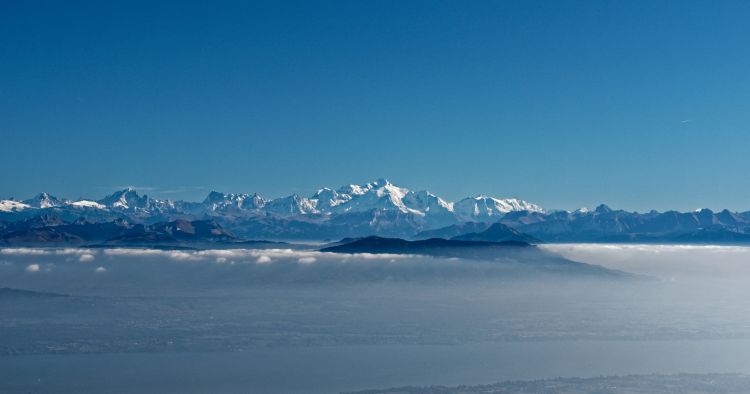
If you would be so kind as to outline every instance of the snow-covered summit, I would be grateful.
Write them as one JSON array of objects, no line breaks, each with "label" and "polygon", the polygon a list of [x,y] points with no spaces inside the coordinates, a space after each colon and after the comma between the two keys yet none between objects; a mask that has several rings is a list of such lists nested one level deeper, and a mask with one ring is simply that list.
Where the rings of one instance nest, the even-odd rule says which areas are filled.
[{"label": "snow-covered summit", "polygon": [[348,193],[342,192],[343,187],[337,191],[326,187],[318,190],[309,200],[313,201],[317,210],[325,212],[330,212],[333,208],[351,201],[355,195],[362,195],[360,194]]},{"label": "snow-covered summit", "polygon": [[255,210],[263,208],[267,202],[256,193],[251,195],[246,193],[238,194],[232,193],[226,194],[214,191],[211,191],[202,204],[210,211],[218,211],[231,209],[242,210]]},{"label": "snow-covered summit", "polygon": [[66,202],[45,192],[38,194],[30,199],[24,200],[23,203],[35,208],[40,208],[42,209],[55,207],[63,205]]},{"label": "snow-covered summit", "polygon": [[422,214],[422,212],[408,207],[404,204],[403,199],[409,192],[408,189],[399,187],[393,184],[386,179],[381,179],[374,181],[361,186],[357,185],[349,185],[348,188],[354,192],[350,197],[352,198],[345,203],[337,206],[334,212],[358,212],[369,211],[374,209],[391,210],[397,210],[405,213],[409,212],[417,214]]},{"label": "snow-covered summit", "polygon": [[154,213],[162,213],[174,211],[177,208],[175,202],[171,200],[160,200],[151,198],[146,195],[139,195],[137,191],[131,187],[118,191],[96,202],[102,205],[109,209],[120,211],[134,212],[140,215],[146,215]]},{"label": "snow-covered summit", "polygon": [[425,190],[420,191],[410,191],[403,196],[402,200],[407,207],[427,213],[428,212],[454,212],[454,203],[449,202]]},{"label": "snow-covered summit", "polygon": [[128,188],[118,191],[98,201],[101,204],[112,208],[126,210],[134,210],[139,208],[143,209],[147,208],[149,200],[148,196],[140,196],[135,189],[128,187]]},{"label": "snow-covered summit", "polygon": [[501,217],[507,213],[517,211],[544,212],[543,208],[535,204],[516,198],[511,198],[501,199],[485,195],[478,195],[478,196],[466,198],[459,201],[454,204],[454,211],[459,218],[468,221],[473,221],[487,219],[494,217]]},{"label": "snow-covered summit", "polygon": [[316,208],[316,203],[307,198],[295,194],[289,196],[270,200],[265,206],[263,211],[283,216],[302,215],[311,214],[320,212]]}]

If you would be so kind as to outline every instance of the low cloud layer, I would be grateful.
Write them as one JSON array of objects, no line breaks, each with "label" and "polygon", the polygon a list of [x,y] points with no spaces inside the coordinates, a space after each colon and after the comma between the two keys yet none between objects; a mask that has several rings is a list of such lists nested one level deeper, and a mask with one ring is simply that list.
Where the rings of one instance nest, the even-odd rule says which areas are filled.
[{"label": "low cloud layer", "polygon": [[[510,264],[472,260],[434,258],[425,256],[385,254],[342,254],[305,250],[279,249],[173,250],[122,248],[96,249],[57,249],[12,248],[0,250],[8,264],[0,267],[0,287],[43,288],[76,293],[82,288],[92,291],[118,290],[131,291],[135,288],[154,289],[224,289],[232,287],[251,287],[258,284],[307,284],[322,283],[339,284],[373,282],[386,282],[457,281],[469,278],[477,279],[506,278],[516,275],[527,275],[532,269]],[[49,275],[29,275],[28,272],[45,272]],[[33,268],[25,268],[33,263]]]},{"label": "low cloud layer", "polygon": [[712,278],[750,278],[750,247],[742,246],[707,245],[659,245],[637,244],[548,244],[541,247],[573,260],[598,265],[629,272],[656,276],[664,279],[695,278],[707,279]]},{"label": "low cloud layer", "polygon": [[90,255],[94,252],[92,249],[78,248],[47,249],[22,247],[20,248],[0,248],[0,254],[13,256],[14,255],[29,256],[27,255],[38,256],[73,256]]},{"label": "low cloud layer", "polygon": [[[295,259],[302,263],[313,263],[321,256],[332,259],[345,261],[352,258],[372,260],[373,259],[382,260],[405,259],[415,257],[407,255],[377,254],[340,254],[312,251],[285,249],[223,249],[217,250],[183,251],[152,249],[137,249],[115,248],[113,249],[105,249],[101,252],[106,256],[164,257],[176,261],[193,261],[212,260],[220,262],[225,262],[231,260],[250,260],[260,263],[269,263],[276,259]],[[14,254],[26,254],[33,255],[37,253],[33,249],[15,250]]]},{"label": "low cloud layer", "polygon": [[[517,265],[451,258],[445,259],[408,255],[368,254],[337,254],[306,250],[277,249],[185,250],[134,249],[120,248],[103,249],[71,248],[55,249],[9,248],[0,250],[0,287],[41,288],[77,293],[82,287],[93,292],[114,289],[132,290],[176,289],[193,291],[199,289],[249,288],[258,284],[268,284],[400,282],[484,280],[508,282],[518,275],[527,275],[530,271],[524,271]],[[690,280],[732,280],[743,283],[750,279],[750,248],[737,246],[553,244],[542,248],[573,260],[628,272],[656,277],[664,281],[686,282]]]}]

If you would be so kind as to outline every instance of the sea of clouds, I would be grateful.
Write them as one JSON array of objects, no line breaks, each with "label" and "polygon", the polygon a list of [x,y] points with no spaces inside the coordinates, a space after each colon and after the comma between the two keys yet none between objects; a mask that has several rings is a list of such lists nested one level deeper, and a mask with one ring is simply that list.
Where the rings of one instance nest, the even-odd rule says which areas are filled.
[{"label": "sea of clouds", "polygon": [[735,279],[745,280],[750,278],[750,246],[718,245],[664,245],[642,244],[548,244],[540,246],[551,252],[559,254],[569,259],[633,273],[649,275],[668,280]]},{"label": "sea of clouds", "polygon": [[[174,250],[121,248],[2,248],[0,252],[0,287],[5,287],[79,293],[139,289],[179,289],[187,290],[279,284],[335,284],[389,282],[480,281],[509,282],[521,277],[532,278],[536,275],[512,265],[483,261],[408,255],[382,254],[335,254],[310,250],[270,249]],[[750,278],[750,246],[574,244],[548,244],[540,247],[572,260],[651,277],[661,282],[742,283]]]},{"label": "sea of clouds", "polygon": [[83,290],[101,289],[106,291],[132,288],[159,289],[179,288],[189,289],[224,288],[234,286],[250,286],[262,284],[335,284],[400,281],[409,282],[432,281],[449,281],[506,277],[524,271],[517,267],[490,262],[452,258],[436,258],[424,256],[387,254],[338,254],[308,250],[274,249],[171,250],[122,248],[99,249],[85,248],[42,249],[38,248],[0,248],[0,287],[31,289],[79,293]]}]

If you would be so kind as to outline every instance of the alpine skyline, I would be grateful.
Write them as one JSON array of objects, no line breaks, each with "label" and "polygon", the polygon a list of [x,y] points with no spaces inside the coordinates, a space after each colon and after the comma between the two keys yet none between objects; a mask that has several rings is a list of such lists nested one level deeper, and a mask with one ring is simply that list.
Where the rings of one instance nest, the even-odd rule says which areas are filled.
[{"label": "alpine skyline", "polygon": [[363,237],[397,237],[415,240],[434,238],[469,241],[576,242],[664,242],[713,243],[722,244],[745,243],[750,240],[750,211],[710,210],[629,212],[602,204],[594,208],[581,208],[573,211],[548,209],[528,201],[479,194],[452,201],[425,190],[414,190],[396,185],[384,178],[363,184],[349,184],[334,189],[325,187],[308,196],[295,194],[269,199],[257,194],[210,192],[202,201],[166,200],[156,199],[130,188],[117,191],[99,199],[68,200],[44,192],[24,201],[0,200],[0,245],[43,245],[61,242],[71,244],[94,242],[135,245],[149,239],[147,244],[188,241],[173,238],[174,231],[186,228],[202,228],[210,241],[228,242],[230,246],[248,240],[280,241],[301,240],[316,242]]},{"label": "alpine skyline", "polygon": [[237,3],[211,6],[185,1],[178,7],[147,2],[62,4],[10,2],[0,6],[0,55],[14,61],[0,62],[0,168],[4,168],[0,197],[26,198],[42,191],[71,198],[100,195],[123,186],[133,186],[156,197],[197,200],[211,190],[258,192],[273,198],[293,192],[307,196],[321,185],[361,183],[383,176],[416,189],[427,189],[452,201],[474,193],[524,198],[546,207],[572,209],[604,203],[629,210],[750,209],[750,178],[745,160],[750,120],[750,55],[747,50],[749,4],[738,0],[712,4],[696,1],[670,2],[474,2],[460,6],[452,2],[394,2],[376,5],[336,2]]}]

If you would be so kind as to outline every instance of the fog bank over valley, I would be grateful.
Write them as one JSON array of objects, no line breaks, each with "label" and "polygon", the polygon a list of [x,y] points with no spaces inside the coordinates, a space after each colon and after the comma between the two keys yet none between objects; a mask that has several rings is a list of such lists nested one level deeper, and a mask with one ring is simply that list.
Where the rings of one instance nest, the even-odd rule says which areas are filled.
[{"label": "fog bank over valley", "polygon": [[[625,276],[591,275],[589,271],[549,271],[544,264],[523,260],[522,255],[491,260],[399,254],[337,253],[284,249],[179,250],[112,248],[0,248],[0,364],[15,372],[0,383],[3,392],[19,392],[32,386],[44,391],[66,392],[77,381],[86,381],[102,392],[124,385],[125,376],[113,371],[147,365],[174,365],[177,370],[154,375],[141,371],[167,392],[187,392],[191,389],[179,377],[179,365],[194,365],[195,389],[223,387],[219,392],[336,392],[410,385],[495,383],[503,380],[622,375],[634,373],[679,373],[750,372],[745,354],[750,350],[750,326],[743,317],[750,315],[750,294],[746,287],[750,249],[739,247],[635,245],[565,245],[541,245],[541,251],[560,254],[569,259],[634,274]],[[337,371],[345,371],[346,379],[336,379]],[[215,380],[223,376],[228,384],[223,386]],[[294,366],[280,371],[272,365]]]}]

